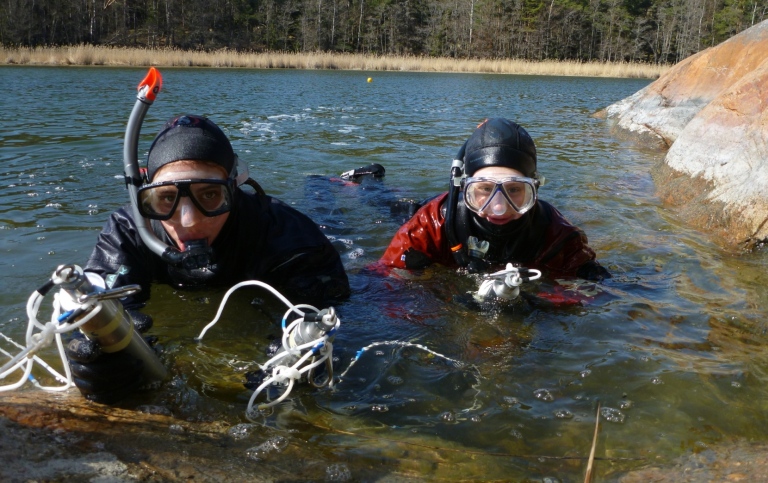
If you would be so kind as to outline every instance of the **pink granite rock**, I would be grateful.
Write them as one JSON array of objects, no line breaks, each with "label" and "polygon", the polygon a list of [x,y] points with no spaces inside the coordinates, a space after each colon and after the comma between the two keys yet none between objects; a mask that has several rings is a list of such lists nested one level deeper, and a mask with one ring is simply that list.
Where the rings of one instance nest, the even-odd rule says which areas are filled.
[{"label": "pink granite rock", "polygon": [[679,207],[681,215],[693,224],[713,234],[727,246],[749,248],[768,239],[768,77],[768,21],[765,21],[716,46],[685,59],[656,81],[632,96],[606,108],[605,115],[623,128],[634,132],[651,134],[659,138],[670,148],[665,159],[665,167],[653,174],[660,196],[666,201]]}]

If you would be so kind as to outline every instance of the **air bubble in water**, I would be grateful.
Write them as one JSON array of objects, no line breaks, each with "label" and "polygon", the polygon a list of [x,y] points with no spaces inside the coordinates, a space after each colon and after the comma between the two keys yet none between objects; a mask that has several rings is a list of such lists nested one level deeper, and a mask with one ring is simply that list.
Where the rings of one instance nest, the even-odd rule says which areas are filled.
[{"label": "air bubble in water", "polygon": [[439,419],[444,422],[455,422],[456,420],[456,415],[449,411],[447,411],[439,415]]},{"label": "air bubble in water", "polygon": [[389,409],[387,405],[379,404],[375,405],[372,405],[370,409],[374,412],[385,412],[389,411]]},{"label": "air bubble in water", "polygon": [[400,385],[404,382],[403,378],[402,378],[398,376],[390,376],[386,378],[388,382],[393,385]]},{"label": "air bubble in water", "polygon": [[506,396],[504,398],[503,396],[503,400],[506,404],[513,405],[517,405],[519,402],[517,398],[516,397]]},{"label": "air bubble in water", "polygon": [[227,432],[231,437],[238,440],[243,439],[247,437],[257,429],[261,426],[254,424],[243,423],[232,426]]},{"label": "air bubble in water", "polygon": [[342,482],[349,481],[352,477],[351,472],[345,464],[341,463],[335,463],[326,468],[326,481]]},{"label": "air bubble in water", "polygon": [[651,379],[652,384],[656,385],[660,385],[664,384],[663,380],[659,377],[655,377]]},{"label": "air bubble in water", "polygon": [[551,402],[555,399],[551,392],[547,389],[538,389],[534,391],[534,396],[538,399],[547,402]]},{"label": "air bubble in water", "polygon": [[600,412],[603,419],[610,422],[617,423],[624,423],[625,419],[625,415],[619,410],[614,408],[607,407],[603,407]]},{"label": "air bubble in water", "polygon": [[249,449],[245,452],[247,457],[257,461],[260,461],[266,458],[271,453],[279,452],[283,450],[288,446],[289,442],[287,438],[280,436],[276,436],[269,439],[260,445]]},{"label": "air bubble in water", "polygon": [[339,238],[338,241],[345,245],[347,248],[351,248],[354,244],[354,243],[352,240],[348,239]]},{"label": "air bubble in water", "polygon": [[363,257],[365,253],[363,249],[361,248],[355,248],[354,250],[350,251],[346,256],[350,259],[355,259]]},{"label": "air bubble in water", "polygon": [[554,410],[554,416],[559,419],[571,419],[574,417],[572,413],[569,410],[565,409]]},{"label": "air bubble in water", "polygon": [[622,400],[619,406],[621,410],[622,409],[629,409],[633,407],[634,406],[634,402],[631,400],[627,400],[629,399],[625,400]]}]

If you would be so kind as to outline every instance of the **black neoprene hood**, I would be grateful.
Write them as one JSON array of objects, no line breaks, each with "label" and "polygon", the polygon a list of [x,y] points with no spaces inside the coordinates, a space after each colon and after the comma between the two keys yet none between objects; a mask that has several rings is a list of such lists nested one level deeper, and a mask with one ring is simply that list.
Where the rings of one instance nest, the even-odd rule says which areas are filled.
[{"label": "black neoprene hood", "polygon": [[537,161],[536,148],[533,140],[526,130],[517,124],[504,118],[491,118],[482,123],[473,133],[467,141],[464,159],[466,176],[473,176],[478,169],[493,166],[507,167],[518,171],[527,177],[536,178],[537,174]]},{"label": "black neoprene hood", "polygon": [[151,181],[158,169],[169,163],[180,160],[192,160],[212,162],[223,167],[228,174],[232,172],[236,162],[236,157],[230,142],[225,134],[215,123],[204,117],[190,114],[173,117],[166,123],[153,142],[149,152],[147,164],[147,178]]}]

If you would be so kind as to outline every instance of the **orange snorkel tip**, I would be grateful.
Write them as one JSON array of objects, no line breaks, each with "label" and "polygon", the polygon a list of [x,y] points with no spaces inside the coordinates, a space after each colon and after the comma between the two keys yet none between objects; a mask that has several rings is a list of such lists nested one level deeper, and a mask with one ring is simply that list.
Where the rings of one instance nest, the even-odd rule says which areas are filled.
[{"label": "orange snorkel tip", "polygon": [[159,71],[154,67],[150,67],[147,75],[140,83],[137,88],[138,92],[137,98],[142,101],[151,104],[156,98],[162,87],[162,77]]}]

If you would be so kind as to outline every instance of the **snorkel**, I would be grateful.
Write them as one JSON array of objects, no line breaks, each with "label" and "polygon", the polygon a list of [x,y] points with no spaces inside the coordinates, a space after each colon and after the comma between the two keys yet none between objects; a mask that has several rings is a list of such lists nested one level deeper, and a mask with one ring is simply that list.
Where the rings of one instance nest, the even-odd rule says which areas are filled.
[{"label": "snorkel", "polygon": [[445,223],[445,229],[446,237],[449,243],[451,251],[457,264],[463,267],[468,264],[468,259],[463,244],[456,235],[455,218],[464,165],[464,159],[467,142],[465,142],[460,149],[452,163],[448,195],[446,204]]},{"label": "snorkel", "polygon": [[138,189],[143,183],[143,178],[140,173],[138,158],[138,143],[141,126],[148,110],[154,101],[162,86],[162,77],[159,71],[151,66],[148,73],[138,86],[137,100],[133,108],[126,127],[123,156],[125,179],[131,202],[132,214],[135,220],[140,237],[147,247],[164,261],[172,265],[180,265],[190,256],[200,262],[200,258],[199,247],[194,253],[186,254],[160,241],[151,229],[150,221],[142,216],[138,207]]}]

